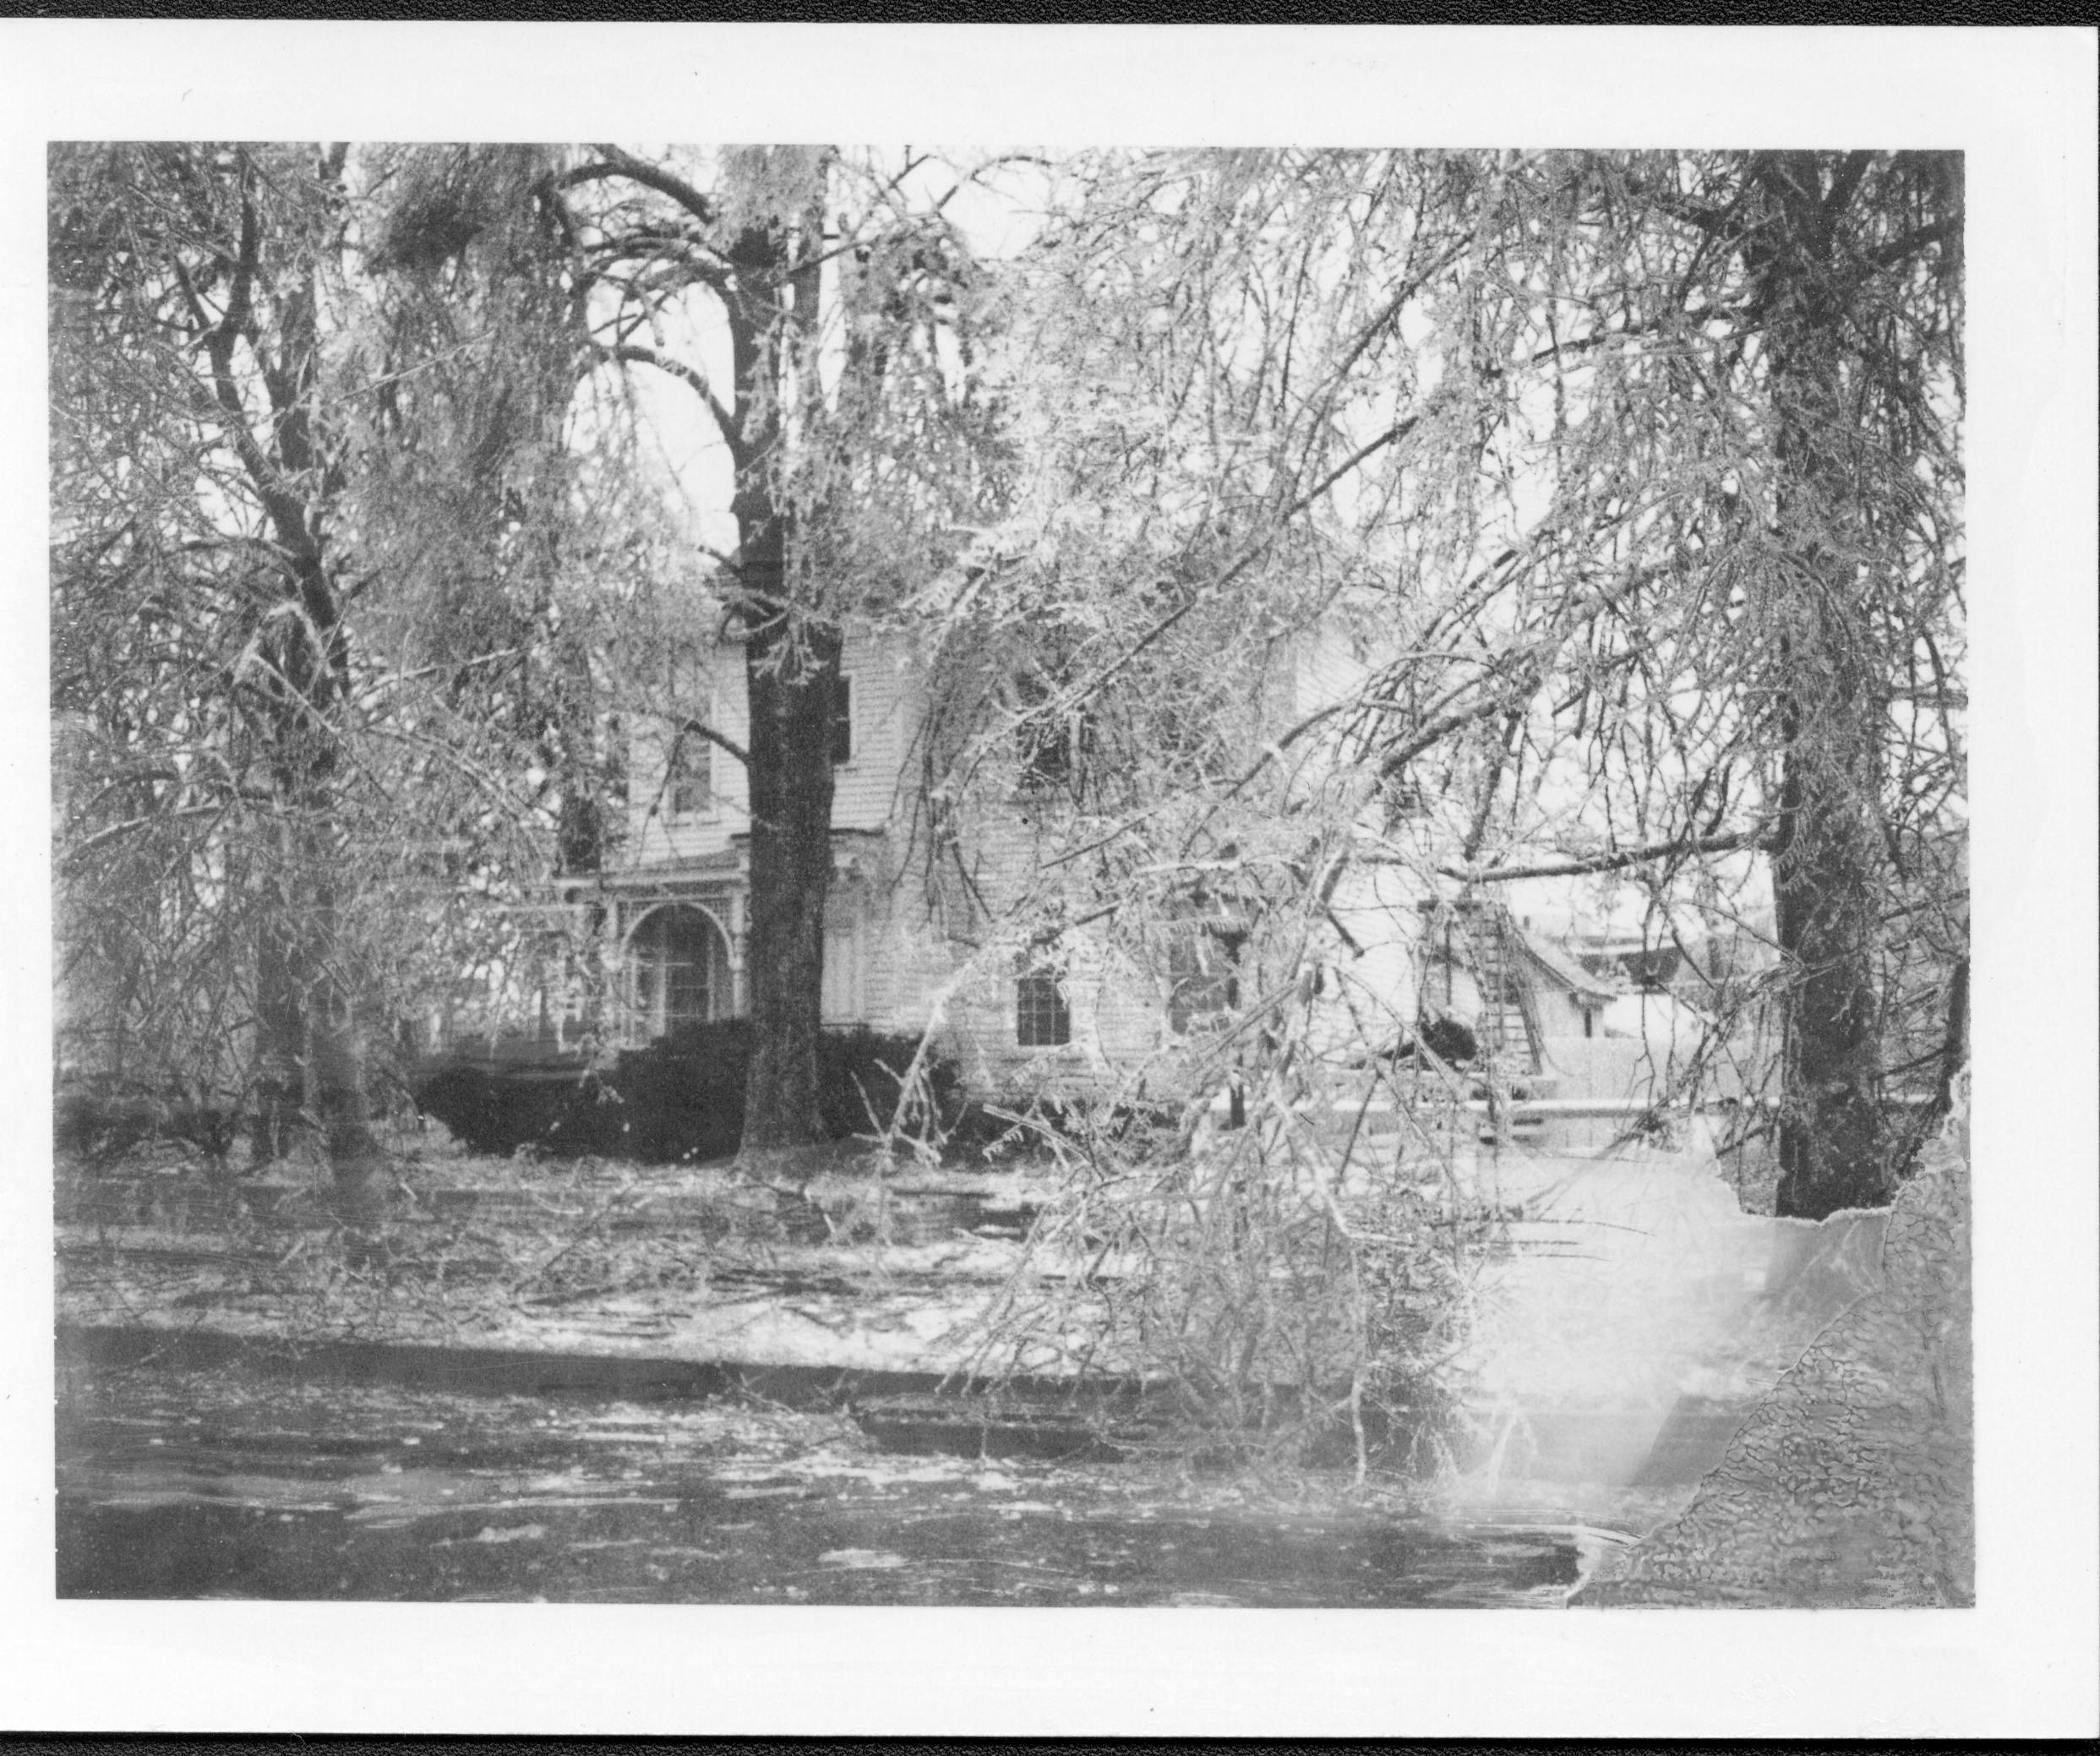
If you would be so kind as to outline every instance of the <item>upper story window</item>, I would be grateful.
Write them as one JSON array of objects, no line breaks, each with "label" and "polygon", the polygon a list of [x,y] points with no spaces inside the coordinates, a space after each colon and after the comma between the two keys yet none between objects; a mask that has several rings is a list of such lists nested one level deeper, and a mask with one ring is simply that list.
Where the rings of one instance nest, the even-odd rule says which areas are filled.
[{"label": "upper story window", "polygon": [[836,680],[830,723],[830,756],[833,766],[844,766],[853,761],[857,755],[854,716],[854,679],[850,674],[841,674]]},{"label": "upper story window", "polygon": [[1016,1028],[1017,1045],[1023,1048],[1045,1048],[1062,1046],[1071,1042],[1072,1023],[1067,1000],[1059,979],[1052,973],[1032,970],[1017,978],[1016,993]]},{"label": "upper story window", "polygon": [[1419,778],[1405,767],[1383,777],[1379,789],[1388,828],[1405,820],[1421,819],[1427,815],[1427,803]]},{"label": "upper story window", "polygon": [[1083,778],[1083,764],[1092,742],[1091,728],[1084,712],[1077,710],[1060,713],[1048,711],[1053,698],[1052,684],[1035,673],[1023,672],[1017,680],[1017,692],[1025,716],[1016,728],[1021,788],[1028,792],[1077,791]]},{"label": "upper story window", "polygon": [[1070,725],[1061,723],[1048,727],[1032,725],[1023,728],[1021,783],[1024,789],[1034,791],[1056,790],[1071,787],[1077,766],[1074,730]]},{"label": "upper story window", "polygon": [[665,755],[664,785],[659,803],[664,816],[671,821],[689,821],[710,815],[715,811],[713,747],[701,728],[712,723],[715,709],[712,680],[706,660],[686,652],[672,657],[670,676],[671,736]]},{"label": "upper story window", "polygon": [[1186,1034],[1237,1010],[1240,1001],[1237,969],[1241,950],[1247,935],[1243,928],[1213,923],[1186,924],[1169,942],[1169,1015],[1170,1028],[1178,1034]]},{"label": "upper story window", "polygon": [[666,799],[668,816],[674,821],[691,820],[709,815],[713,810],[712,772],[713,746],[700,730],[700,722],[688,721],[674,738],[667,772]]}]

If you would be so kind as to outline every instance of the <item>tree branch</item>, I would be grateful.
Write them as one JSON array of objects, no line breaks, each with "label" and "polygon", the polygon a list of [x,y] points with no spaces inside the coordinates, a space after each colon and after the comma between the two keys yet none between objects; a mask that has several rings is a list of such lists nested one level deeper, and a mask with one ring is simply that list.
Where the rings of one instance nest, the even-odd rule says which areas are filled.
[{"label": "tree branch", "polygon": [[1733,208],[1718,209],[1691,200],[1675,191],[1658,187],[1649,187],[1636,182],[1631,186],[1634,193],[1646,196],[1660,211],[1670,217],[1691,225],[1711,239],[1726,238]]},{"label": "tree branch", "polygon": [[1752,831],[1667,841],[1608,853],[1526,866],[1466,867],[1440,866],[1439,873],[1468,884],[1502,883],[1523,880],[1586,875],[1623,869],[1666,858],[1738,851],[1759,851],[1765,846],[1763,832]]},{"label": "tree branch", "polygon": [[1849,203],[1859,183],[1877,155],[1871,150],[1857,150],[1848,155],[1841,162],[1823,203],[1825,215],[1835,218]]},{"label": "tree branch", "polygon": [[1418,412],[1395,423],[1356,451],[1314,487],[1298,496],[1278,515],[1269,532],[1246,548],[1227,569],[1146,630],[1126,652],[1089,683],[1079,698],[1083,701],[1096,695],[1119,673],[1201,603],[1216,596],[1260,558],[1276,540],[1281,528],[1378,450],[1407,436],[1419,424],[1422,415]]},{"label": "tree branch", "polygon": [[719,215],[712,200],[679,177],[608,143],[597,143],[593,147],[605,162],[583,165],[559,176],[555,185],[564,189],[590,182],[622,177],[669,198],[704,226],[714,226]]},{"label": "tree branch", "polygon": [[1961,232],[1963,215],[1957,213],[1913,230],[1869,252],[1869,260],[1877,267],[1887,267],[1930,245],[1943,242]]},{"label": "tree branch", "polygon": [[210,368],[211,388],[196,387],[202,409],[219,426],[233,445],[248,477],[286,550],[297,558],[307,558],[316,553],[303,505],[254,435],[232,374],[232,339],[220,328],[207,337],[206,350]]},{"label": "tree branch", "polygon": [[[644,226],[611,237],[580,252],[592,264],[588,270],[593,279],[606,278],[610,265],[625,260],[664,263],[719,295],[725,293],[730,279],[728,270],[706,241],[686,233]],[[695,252],[705,253],[709,260],[695,256]]]},{"label": "tree branch", "polygon": [[259,250],[259,225],[253,196],[252,172],[245,153],[241,154],[241,235],[233,278],[219,328],[229,345],[247,329],[252,312],[252,295]]},{"label": "tree branch", "polygon": [[137,817],[106,826],[63,853],[60,862],[62,867],[70,870],[95,851],[122,837],[164,823],[223,814],[229,807],[221,801],[181,807]]},{"label": "tree branch", "polygon": [[[1507,685],[1470,706],[1439,717],[1382,759],[1379,770],[1382,778],[1395,775],[1410,761],[1458,731],[1515,707],[1519,698],[1535,694],[1536,684],[1505,663],[1494,667],[1490,674],[1499,675]],[[1521,662],[1531,654],[1509,655]]]},{"label": "tree branch", "polygon": [[704,723],[688,719],[680,727],[681,734],[696,735],[721,749],[748,769],[750,757],[745,749]]},{"label": "tree branch", "polygon": [[716,396],[706,375],[689,363],[666,357],[653,348],[632,342],[608,346],[600,345],[597,350],[602,357],[616,362],[647,364],[685,383],[700,396],[710,413],[737,469],[742,470],[748,459],[733,414]]}]

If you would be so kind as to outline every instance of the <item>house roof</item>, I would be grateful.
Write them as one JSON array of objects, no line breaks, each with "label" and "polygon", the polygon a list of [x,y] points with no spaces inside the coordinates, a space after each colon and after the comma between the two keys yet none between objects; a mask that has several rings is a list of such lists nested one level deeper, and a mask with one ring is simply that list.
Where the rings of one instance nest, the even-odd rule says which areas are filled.
[{"label": "house roof", "polygon": [[1519,924],[1515,916],[1499,905],[1483,905],[1461,901],[1455,905],[1448,899],[1429,896],[1416,903],[1426,917],[1453,907],[1465,912],[1486,906],[1503,924],[1503,931],[1519,948],[1534,968],[1552,984],[1579,997],[1602,1002],[1627,991],[1628,984],[1614,975],[1593,973],[1580,965],[1573,954],[1546,941]]},{"label": "house roof", "polygon": [[1525,953],[1549,979],[1578,995],[1594,998],[1601,1002],[1615,997],[1626,991],[1624,983],[1588,972],[1570,956],[1519,930],[1517,937]]}]

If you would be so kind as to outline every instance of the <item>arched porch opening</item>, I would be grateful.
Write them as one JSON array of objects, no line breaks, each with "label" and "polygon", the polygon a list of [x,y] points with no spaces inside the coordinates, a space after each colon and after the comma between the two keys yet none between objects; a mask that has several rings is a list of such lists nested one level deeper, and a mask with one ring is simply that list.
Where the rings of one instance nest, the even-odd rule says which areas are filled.
[{"label": "arched porch opening", "polygon": [[628,989],[635,1034],[650,1040],[686,1025],[731,1016],[734,1005],[734,987],[727,938],[718,923],[704,909],[685,903],[667,903],[653,908],[640,918],[628,936],[625,959]]}]

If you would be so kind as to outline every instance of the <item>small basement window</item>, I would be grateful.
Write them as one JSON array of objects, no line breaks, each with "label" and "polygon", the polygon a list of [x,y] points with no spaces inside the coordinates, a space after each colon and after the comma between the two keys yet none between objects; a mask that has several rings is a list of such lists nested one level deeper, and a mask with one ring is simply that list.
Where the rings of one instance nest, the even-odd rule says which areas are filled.
[{"label": "small basement window", "polygon": [[1035,972],[1021,975],[1017,981],[1016,1006],[1017,1043],[1022,1048],[1046,1048],[1069,1044],[1072,1033],[1069,1006],[1060,980],[1052,973]]}]

